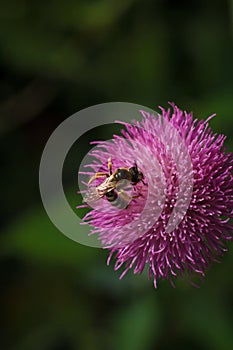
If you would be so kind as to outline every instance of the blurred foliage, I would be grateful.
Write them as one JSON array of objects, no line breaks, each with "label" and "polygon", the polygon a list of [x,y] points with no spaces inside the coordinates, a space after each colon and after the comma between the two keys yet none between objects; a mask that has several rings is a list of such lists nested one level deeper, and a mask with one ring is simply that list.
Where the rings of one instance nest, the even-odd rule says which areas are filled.
[{"label": "blurred foliage", "polygon": [[[49,136],[58,125],[72,113],[94,104],[113,101],[133,102],[156,109],[158,104],[167,107],[167,101],[174,101],[182,108],[193,111],[200,119],[217,112],[211,123],[214,131],[227,134],[227,148],[233,152],[233,121],[232,108],[233,86],[233,1],[181,0],[87,0],[41,0],[2,0],[0,7],[0,92],[1,172],[2,180],[0,253],[1,269],[1,349],[14,350],[132,349],[136,350],[163,349],[227,350],[233,348],[232,326],[233,312],[232,245],[220,264],[215,264],[210,268],[200,289],[193,288],[187,281],[178,280],[176,290],[166,282],[160,282],[158,290],[154,290],[146,275],[135,276],[131,272],[122,280],[118,280],[121,271],[113,272],[113,261],[110,267],[106,266],[107,252],[77,244],[61,234],[48,219],[41,203],[38,188],[38,170],[41,153]],[[109,126],[91,131],[81,139],[83,154],[78,153],[73,146],[64,165],[64,187],[68,200],[74,211],[79,199],[76,195],[78,165],[89,148],[88,141],[95,139],[108,139],[116,130]]]}]

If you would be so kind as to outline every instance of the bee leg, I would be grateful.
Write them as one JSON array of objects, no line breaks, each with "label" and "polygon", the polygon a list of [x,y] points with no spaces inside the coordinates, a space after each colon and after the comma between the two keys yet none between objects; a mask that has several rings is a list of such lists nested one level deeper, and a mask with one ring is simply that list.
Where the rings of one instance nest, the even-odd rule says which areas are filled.
[{"label": "bee leg", "polygon": [[109,174],[112,175],[112,159],[110,156],[108,159],[108,164]]},{"label": "bee leg", "polygon": [[[137,197],[142,196],[141,191],[142,193],[142,186],[138,186],[138,190],[139,194],[138,193]],[[145,184],[146,186],[148,185],[146,184]]]},{"label": "bee leg", "polygon": [[88,182],[88,184],[92,183],[95,179],[103,177],[109,177],[109,174],[108,174],[104,172],[98,172],[93,176],[92,176]]},{"label": "bee leg", "polygon": [[135,199],[143,195],[140,193],[138,195],[134,195],[133,194],[132,199]]}]

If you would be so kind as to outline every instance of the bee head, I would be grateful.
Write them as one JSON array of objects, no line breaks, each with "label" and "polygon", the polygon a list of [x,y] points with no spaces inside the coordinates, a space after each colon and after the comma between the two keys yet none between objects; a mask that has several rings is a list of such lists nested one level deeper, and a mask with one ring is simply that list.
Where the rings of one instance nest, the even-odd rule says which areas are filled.
[{"label": "bee head", "polygon": [[138,168],[136,163],[135,161],[135,165],[133,167],[129,168],[129,171],[131,175],[131,180],[133,184],[136,184],[144,179],[144,176],[142,172],[138,170]]}]

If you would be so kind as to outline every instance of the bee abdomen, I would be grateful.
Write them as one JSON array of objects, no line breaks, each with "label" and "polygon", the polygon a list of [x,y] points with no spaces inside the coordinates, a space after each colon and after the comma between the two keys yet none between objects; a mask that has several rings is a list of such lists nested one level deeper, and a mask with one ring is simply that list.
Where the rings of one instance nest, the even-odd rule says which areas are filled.
[{"label": "bee abdomen", "polygon": [[118,195],[117,191],[113,190],[110,190],[106,195],[107,200],[110,202],[111,202],[111,204],[119,209],[123,209],[127,207],[128,203],[119,195]]},{"label": "bee abdomen", "polygon": [[106,197],[109,202],[112,202],[117,199],[118,195],[116,191],[114,190],[112,190],[106,193]]}]

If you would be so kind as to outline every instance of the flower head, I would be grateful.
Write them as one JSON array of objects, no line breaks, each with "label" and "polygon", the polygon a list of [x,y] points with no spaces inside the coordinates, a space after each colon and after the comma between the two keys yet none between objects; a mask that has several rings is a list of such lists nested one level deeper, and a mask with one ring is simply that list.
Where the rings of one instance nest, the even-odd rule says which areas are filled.
[{"label": "flower head", "polygon": [[[205,121],[193,119],[192,113],[182,112],[172,103],[173,111],[160,108],[161,114],[153,115],[141,110],[142,122],[134,121],[130,124],[121,122],[125,128],[120,136],[114,135],[113,141],[94,142],[98,146],[90,153],[97,159],[90,165],[93,170],[93,175],[98,172],[109,173],[109,156],[111,159],[113,172],[121,168],[130,169],[135,163],[143,174],[144,180],[135,184],[128,178],[128,185],[119,186],[114,182],[115,187],[110,194],[114,194],[118,201],[123,199],[128,203],[122,208],[112,202],[104,195],[94,203],[94,207],[82,220],[94,227],[90,234],[98,234],[104,248],[109,249],[110,253],[108,261],[115,255],[115,270],[123,266],[122,278],[129,269],[133,269],[134,273],[142,273],[145,267],[149,267],[149,278],[153,277],[155,287],[158,279],[169,279],[173,285],[173,280],[178,276],[198,274],[203,277],[207,267],[226,251],[226,241],[232,240],[232,234],[233,226],[228,222],[233,215],[233,179],[232,174],[233,158],[231,153],[226,153],[223,147],[225,136],[213,134],[208,124],[212,116]],[[109,179],[103,176],[94,180],[92,189],[96,190],[104,181],[109,185]]]}]

